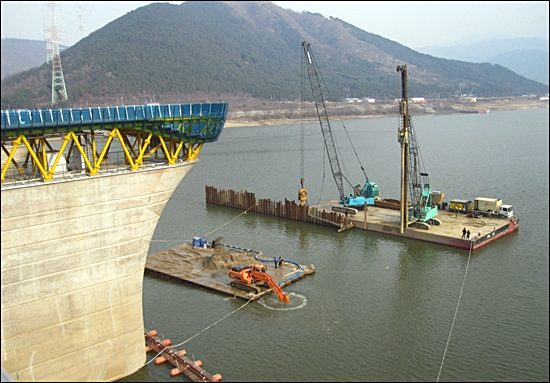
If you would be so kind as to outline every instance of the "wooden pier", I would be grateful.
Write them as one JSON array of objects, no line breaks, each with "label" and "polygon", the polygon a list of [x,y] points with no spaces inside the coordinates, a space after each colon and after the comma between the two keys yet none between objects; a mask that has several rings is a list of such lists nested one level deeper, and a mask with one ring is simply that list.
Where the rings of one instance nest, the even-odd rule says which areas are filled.
[{"label": "wooden pier", "polygon": [[145,333],[146,352],[150,352],[153,351],[157,353],[155,360],[155,364],[161,364],[167,361],[171,363],[175,366],[170,372],[171,377],[183,373],[193,381],[196,382],[218,382],[222,380],[222,376],[219,374],[212,375],[203,369],[201,360],[194,361],[186,357],[186,351],[184,350],[179,351],[169,345],[171,344],[170,339],[160,340],[157,336],[157,331],[153,330]]}]

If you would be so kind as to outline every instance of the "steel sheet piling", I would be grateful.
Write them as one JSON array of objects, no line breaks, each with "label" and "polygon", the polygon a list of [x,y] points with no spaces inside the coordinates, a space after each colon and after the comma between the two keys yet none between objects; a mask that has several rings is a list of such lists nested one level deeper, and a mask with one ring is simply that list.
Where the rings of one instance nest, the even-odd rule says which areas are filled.
[{"label": "steel sheet piling", "polygon": [[343,223],[343,215],[336,212],[319,211],[316,207],[301,206],[293,200],[292,201],[285,198],[284,202],[267,199],[257,199],[254,193],[243,191],[237,192],[233,190],[219,190],[212,186],[206,185],[206,203],[214,204],[244,210],[248,210],[259,213],[294,220],[328,226],[341,226]]}]

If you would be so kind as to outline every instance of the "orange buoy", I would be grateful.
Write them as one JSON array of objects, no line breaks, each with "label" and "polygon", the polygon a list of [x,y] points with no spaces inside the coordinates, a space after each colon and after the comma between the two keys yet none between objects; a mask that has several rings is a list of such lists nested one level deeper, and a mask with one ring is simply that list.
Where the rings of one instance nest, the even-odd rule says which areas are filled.
[{"label": "orange buoy", "polygon": [[171,376],[175,376],[180,374],[183,371],[181,371],[177,368],[173,368],[172,370],[171,368],[170,374]]},{"label": "orange buoy", "polygon": [[152,330],[148,332],[148,335],[153,337],[157,335],[158,334],[156,330]]},{"label": "orange buoy", "polygon": [[198,360],[194,362],[195,366],[200,367],[204,364],[203,363],[202,360]]},{"label": "orange buoy", "polygon": [[222,375],[220,374],[216,374],[212,376],[213,380],[217,382],[222,380]]},{"label": "orange buoy", "polygon": [[167,339],[163,341],[163,343],[165,346],[169,346],[171,344],[171,340],[169,339]]},{"label": "orange buoy", "polygon": [[181,350],[177,353],[181,356],[185,356],[186,354],[186,350]]},{"label": "orange buoy", "polygon": [[161,364],[165,362],[166,361],[166,357],[162,356],[155,358],[155,364]]}]

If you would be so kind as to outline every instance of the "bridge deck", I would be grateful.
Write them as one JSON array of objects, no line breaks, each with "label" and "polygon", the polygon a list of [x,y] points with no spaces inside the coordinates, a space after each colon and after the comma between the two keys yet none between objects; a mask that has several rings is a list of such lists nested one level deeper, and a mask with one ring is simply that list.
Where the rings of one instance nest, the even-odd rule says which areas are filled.
[{"label": "bridge deck", "polygon": [[61,134],[73,131],[92,130],[111,130],[117,128],[131,129],[140,132],[157,134],[163,137],[180,141],[196,143],[201,142],[213,142],[217,140],[223,128],[228,113],[228,103],[200,103],[196,104],[157,104],[84,108],[53,109],[7,110],[1,112],[1,135],[3,140],[20,136],[40,136],[59,133]]}]

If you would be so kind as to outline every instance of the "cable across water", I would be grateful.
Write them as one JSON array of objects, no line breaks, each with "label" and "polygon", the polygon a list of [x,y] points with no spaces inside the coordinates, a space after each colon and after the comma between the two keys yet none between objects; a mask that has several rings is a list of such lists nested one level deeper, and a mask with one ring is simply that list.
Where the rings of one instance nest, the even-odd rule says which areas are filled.
[{"label": "cable across water", "polygon": [[467,265],[464,276],[459,296],[452,323],[451,327],[444,352],[437,379],[437,383],[439,381],[445,358],[449,344],[452,332],[456,318],[464,286],[468,270],[471,257],[473,243],[473,239],[471,242],[469,255],[468,258]]},{"label": "cable across water", "polygon": [[218,230],[224,226],[230,223],[241,216],[242,215],[246,214],[247,212],[248,211],[253,208],[257,205],[257,203],[251,206],[243,212],[227,222],[211,231],[211,232],[205,234],[204,237],[206,237],[211,234]]},{"label": "cable across water", "polygon": [[[209,329],[220,322],[241,309],[251,302],[253,298],[251,298],[241,306],[231,312],[227,314],[223,317],[205,328],[197,333],[186,340],[178,344],[171,346],[175,348],[185,344],[205,331]],[[157,355],[148,362],[145,363],[144,366],[148,364],[153,361],[157,357],[162,354],[162,350],[161,352],[157,353]]]}]

